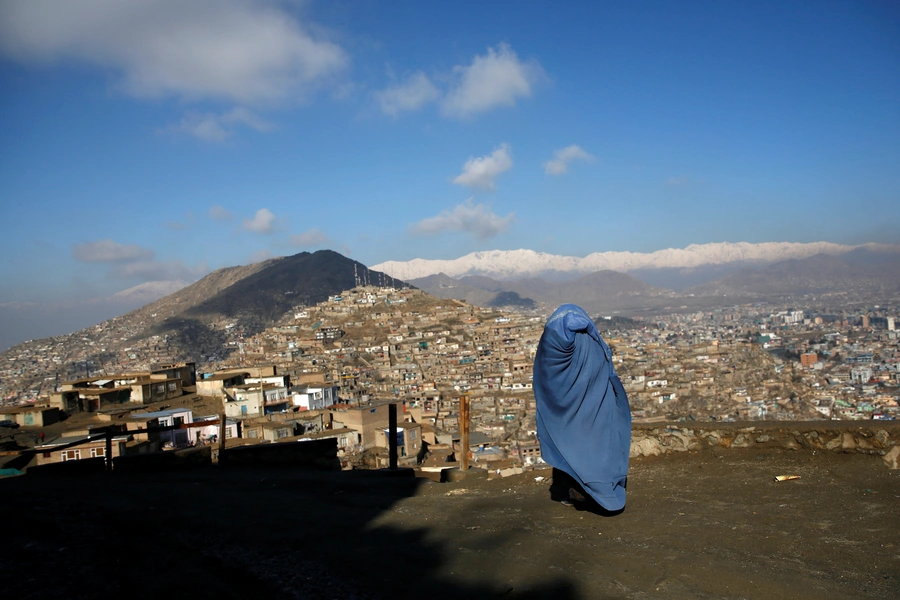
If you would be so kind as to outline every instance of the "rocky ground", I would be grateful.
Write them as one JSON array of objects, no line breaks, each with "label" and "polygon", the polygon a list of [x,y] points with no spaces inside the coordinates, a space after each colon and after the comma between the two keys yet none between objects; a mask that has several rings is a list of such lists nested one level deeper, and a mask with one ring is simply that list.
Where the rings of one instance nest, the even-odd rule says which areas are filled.
[{"label": "rocky ground", "polygon": [[[553,598],[557,600],[608,598],[900,598],[900,471],[890,471],[878,456],[774,448],[711,449],[632,459],[626,511],[609,517],[550,501],[548,471],[490,480],[468,478],[451,484],[373,472],[312,473],[286,469],[253,470],[215,466],[184,472],[155,474],[28,475],[0,480],[3,502],[0,559],[4,598],[210,597],[375,598]],[[800,475],[800,479],[775,483],[776,475]]]}]

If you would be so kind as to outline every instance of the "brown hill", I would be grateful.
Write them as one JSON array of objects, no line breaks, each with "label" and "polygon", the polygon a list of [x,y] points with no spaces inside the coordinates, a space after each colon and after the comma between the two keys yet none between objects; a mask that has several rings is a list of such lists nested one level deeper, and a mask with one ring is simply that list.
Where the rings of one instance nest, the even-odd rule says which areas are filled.
[{"label": "brown hill", "polygon": [[[239,331],[251,336],[273,325],[297,307],[315,304],[356,285],[357,280],[379,285],[401,285],[401,282],[330,250],[271,259],[251,265],[219,269],[188,287],[136,310],[74,333],[52,338],[51,342],[72,357],[77,357],[77,370],[70,364],[39,364],[22,385],[27,386],[55,375],[63,378],[86,375],[102,367],[118,371],[146,368],[147,363],[187,360],[203,362],[211,355],[224,356],[236,350],[232,337]],[[33,340],[10,350],[17,353],[38,352],[49,340]]]},{"label": "brown hill", "polygon": [[[411,284],[424,291],[439,298],[462,300],[470,304],[487,307],[492,306],[497,307],[506,306],[506,299],[515,299],[507,294],[511,291],[508,284],[483,276],[468,276],[457,279],[450,277],[442,273],[410,281]],[[534,300],[530,298],[517,298],[517,306],[534,306]]]},{"label": "brown hill", "polygon": [[554,308],[562,303],[571,302],[578,303],[590,312],[597,313],[626,308],[663,306],[670,298],[677,296],[674,292],[649,285],[629,275],[605,269],[570,281],[548,281],[541,279],[528,279],[501,282],[484,276],[469,276],[455,279],[443,274],[412,280],[415,286],[437,297],[460,299],[475,305],[485,306],[516,305],[522,309],[541,308]]}]

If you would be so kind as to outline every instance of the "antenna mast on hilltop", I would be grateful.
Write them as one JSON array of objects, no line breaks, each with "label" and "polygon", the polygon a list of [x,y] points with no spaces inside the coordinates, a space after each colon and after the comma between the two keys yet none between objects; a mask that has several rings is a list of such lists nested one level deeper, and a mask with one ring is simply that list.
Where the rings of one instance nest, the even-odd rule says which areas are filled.
[{"label": "antenna mast on hilltop", "polygon": [[354,287],[359,287],[359,279],[357,269],[357,263],[354,262]]}]

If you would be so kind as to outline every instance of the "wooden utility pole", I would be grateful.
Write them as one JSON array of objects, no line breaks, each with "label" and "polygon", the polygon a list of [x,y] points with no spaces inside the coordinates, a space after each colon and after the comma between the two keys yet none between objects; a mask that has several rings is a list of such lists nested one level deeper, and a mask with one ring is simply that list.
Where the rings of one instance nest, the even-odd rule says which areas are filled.
[{"label": "wooden utility pole", "polygon": [[226,429],[226,416],[224,412],[220,414],[219,438],[218,441],[218,461],[220,464],[223,462],[225,449]]},{"label": "wooden utility pole", "polygon": [[459,400],[459,415],[460,447],[460,455],[459,460],[460,470],[466,472],[469,468],[469,399],[467,395],[462,395]]},{"label": "wooden utility pole", "polygon": [[107,471],[111,471],[113,467],[112,446],[112,438],[113,436],[111,428],[107,428],[105,439],[105,463]]},{"label": "wooden utility pole", "polygon": [[398,467],[397,429],[397,406],[394,402],[389,405],[389,468],[395,471]]}]

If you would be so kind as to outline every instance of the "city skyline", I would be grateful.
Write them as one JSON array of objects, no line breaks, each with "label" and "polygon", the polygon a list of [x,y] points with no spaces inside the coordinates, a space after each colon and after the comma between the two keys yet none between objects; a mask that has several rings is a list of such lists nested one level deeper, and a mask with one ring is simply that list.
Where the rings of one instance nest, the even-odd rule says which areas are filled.
[{"label": "city skyline", "polygon": [[0,121],[6,133],[0,147],[0,188],[11,226],[4,237],[0,315],[3,328],[46,325],[63,313],[101,314],[115,293],[146,282],[194,281],[214,269],[328,247],[366,264],[422,258],[453,259],[473,251],[522,248],[572,257],[607,251],[648,252],[714,242],[900,242],[896,202],[900,185],[900,113],[900,11],[888,4],[864,3],[722,5],[710,2],[621,6],[607,3],[515,5],[511,3],[397,6],[379,2],[272,2],[264,1],[115,3],[85,0],[48,9],[48,4],[0,2]]}]

